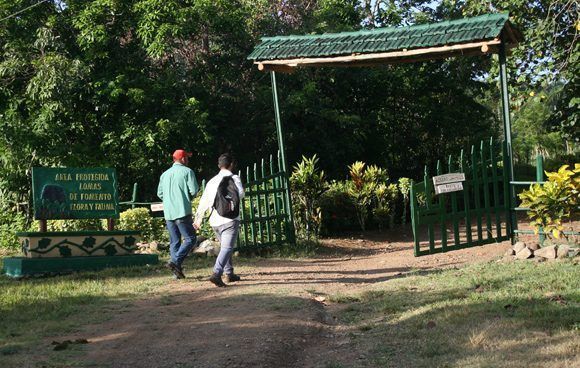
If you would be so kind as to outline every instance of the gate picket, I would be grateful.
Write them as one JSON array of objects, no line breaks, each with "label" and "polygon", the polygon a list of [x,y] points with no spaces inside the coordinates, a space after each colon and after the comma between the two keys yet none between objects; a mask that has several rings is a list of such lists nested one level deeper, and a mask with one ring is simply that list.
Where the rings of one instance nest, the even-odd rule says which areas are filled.
[{"label": "gate picket", "polygon": [[[430,254],[506,240],[509,238],[509,231],[502,235],[502,224],[508,220],[509,212],[509,196],[500,196],[500,184],[505,192],[509,190],[508,177],[504,165],[498,168],[498,161],[500,157],[497,153],[493,139],[487,142],[481,141],[479,146],[471,145],[471,162],[466,161],[463,149],[456,160],[451,154],[447,158],[447,167],[444,171],[441,162],[437,161],[436,172],[439,176],[448,173],[460,172],[464,174],[463,190],[439,194],[435,194],[431,176],[428,175],[429,169],[425,167],[423,180],[419,183],[412,183],[411,190],[411,215],[413,228],[415,251],[415,256]],[[423,250],[420,229],[423,225],[427,227],[427,243]],[[453,229],[454,242],[448,242],[447,231],[448,227]],[[439,237],[440,243],[436,242],[434,230],[435,225],[439,227],[440,231]],[[472,224],[474,215],[477,228],[476,236],[472,229]],[[485,220],[486,236],[483,235],[483,224]],[[420,202],[420,197],[426,198],[425,204]],[[464,230],[460,225],[461,220],[465,222]],[[496,219],[492,221],[492,214]],[[463,209],[459,208],[462,202]]]}]

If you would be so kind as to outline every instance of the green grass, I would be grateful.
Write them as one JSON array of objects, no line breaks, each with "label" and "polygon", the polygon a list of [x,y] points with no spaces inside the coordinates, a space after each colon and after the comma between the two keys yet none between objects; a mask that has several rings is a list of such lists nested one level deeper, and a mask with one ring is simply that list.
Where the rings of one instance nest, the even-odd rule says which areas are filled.
[{"label": "green grass", "polygon": [[[579,363],[580,349],[580,268],[572,261],[543,262],[487,263],[464,268],[439,271],[417,271],[409,276],[377,284],[361,293],[324,294],[327,300],[339,306],[338,316],[343,326],[339,329],[351,336],[354,346],[345,344],[345,348],[354,349],[366,358],[355,362],[341,362],[339,358],[329,360],[327,367],[569,367]],[[0,367],[19,366],[24,360],[35,359],[29,366],[62,367],[79,365],[83,355],[83,345],[75,345],[69,350],[55,354],[47,344],[47,338],[58,339],[94,323],[99,323],[129,309],[136,299],[154,296],[163,305],[172,305],[178,301],[163,288],[169,284],[169,273],[163,266],[128,269],[116,269],[54,277],[15,280],[0,276]],[[295,290],[281,286],[274,288],[265,286],[265,290],[238,288],[230,296],[248,298],[274,311],[300,310],[309,305],[305,298],[292,296]],[[198,282],[209,276],[213,258],[200,258],[186,263],[187,282]],[[251,272],[253,267],[259,266],[260,260],[236,258],[236,267],[242,274]],[[273,302],[271,298],[258,297],[273,293],[285,296],[284,301]],[[315,289],[308,289],[310,296],[321,295]]]},{"label": "green grass", "polygon": [[[46,344],[45,338],[62,336],[79,330],[88,324],[101,322],[128,308],[134,300],[156,294],[162,287],[170,282],[171,278],[169,271],[164,268],[162,260],[161,265],[153,267],[123,268],[109,269],[97,272],[86,272],[46,278],[31,278],[16,280],[0,275],[0,362],[2,367],[18,366],[27,354],[32,354],[40,348],[43,352],[51,349]],[[190,282],[209,276],[209,267],[214,263],[212,258],[193,259],[186,262],[186,271],[189,277],[185,282]],[[82,350],[82,346],[75,346],[70,352],[57,354],[63,359],[74,358],[75,354]],[[61,361],[54,362],[50,354],[40,366],[60,366]],[[171,296],[162,295],[159,302],[164,305],[172,305],[174,301]]]},{"label": "green grass", "polygon": [[580,345],[580,270],[578,265],[570,261],[537,264],[532,262],[510,263],[488,263],[463,269],[421,274],[380,284],[373,289],[359,294],[333,296],[331,300],[345,304],[340,315],[343,322],[351,326],[351,335],[362,350],[366,350],[371,358],[370,366],[397,367],[571,367],[579,363]]}]

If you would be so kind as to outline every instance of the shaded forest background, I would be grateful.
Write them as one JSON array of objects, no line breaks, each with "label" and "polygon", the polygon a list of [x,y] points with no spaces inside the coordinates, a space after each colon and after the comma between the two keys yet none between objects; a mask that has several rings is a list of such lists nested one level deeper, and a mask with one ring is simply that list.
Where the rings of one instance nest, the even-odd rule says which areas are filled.
[{"label": "shaded forest background", "polygon": [[[0,0],[0,195],[2,211],[19,209],[29,198],[32,166],[114,166],[119,174],[122,199],[129,199],[133,182],[140,183],[140,200],[153,200],[159,176],[170,164],[173,150],[183,147],[195,153],[190,163],[200,179],[214,175],[219,153],[233,151],[242,167],[276,152],[277,146],[269,75],[260,72],[246,58],[262,36],[330,32],[431,22],[498,11],[510,11],[512,21],[527,38],[509,57],[509,78],[517,163],[529,164],[539,152],[558,163],[577,160],[580,131],[578,127],[578,31],[578,5],[576,1],[508,0],[502,1],[250,0],[49,0],[21,14],[2,19],[38,1],[26,0]],[[292,166],[303,156],[317,154],[328,178],[345,178],[348,165],[357,160],[387,168],[391,178],[420,177],[423,166],[489,137],[502,138],[497,62],[495,57],[455,59],[363,69],[308,69],[277,77],[289,161]]]}]

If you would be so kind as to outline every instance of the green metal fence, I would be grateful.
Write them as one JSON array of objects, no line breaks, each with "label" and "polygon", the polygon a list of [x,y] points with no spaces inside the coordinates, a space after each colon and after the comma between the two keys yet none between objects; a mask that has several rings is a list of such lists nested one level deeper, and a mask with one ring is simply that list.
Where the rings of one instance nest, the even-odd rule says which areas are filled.
[{"label": "green metal fence", "polygon": [[507,240],[510,239],[510,195],[509,174],[507,169],[505,147],[498,145],[490,139],[489,143],[482,141],[479,147],[472,146],[470,154],[466,155],[462,150],[458,157],[449,156],[446,165],[438,160],[435,175],[450,173],[465,173],[465,180],[462,184],[464,190],[436,195],[431,174],[426,166],[423,181],[411,185],[411,211],[414,240],[414,255],[418,256],[442,252]]}]

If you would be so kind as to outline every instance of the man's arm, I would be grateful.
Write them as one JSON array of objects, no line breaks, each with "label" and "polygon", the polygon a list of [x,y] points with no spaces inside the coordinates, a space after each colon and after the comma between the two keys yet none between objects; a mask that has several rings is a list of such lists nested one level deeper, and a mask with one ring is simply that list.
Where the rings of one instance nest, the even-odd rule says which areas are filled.
[{"label": "man's arm", "polygon": [[162,186],[163,180],[163,176],[161,176],[158,187],[157,191],[157,195],[162,201],[163,199],[163,184]]},{"label": "man's arm", "polygon": [[197,193],[199,189],[199,187],[194,173],[193,170],[189,170],[189,172],[187,176],[187,184],[188,188],[191,198],[194,198]]},{"label": "man's arm", "polygon": [[[200,199],[198,207],[196,213],[194,223],[198,228],[200,227],[204,217],[205,213],[213,204],[211,193],[212,192],[211,188],[212,184],[210,180],[206,186]],[[215,198],[215,192],[213,196]]]},{"label": "man's arm", "polygon": [[244,198],[245,197],[245,193],[243,185],[239,176],[237,175],[233,175],[233,179],[236,186],[237,187],[240,199]]}]

